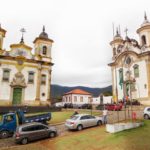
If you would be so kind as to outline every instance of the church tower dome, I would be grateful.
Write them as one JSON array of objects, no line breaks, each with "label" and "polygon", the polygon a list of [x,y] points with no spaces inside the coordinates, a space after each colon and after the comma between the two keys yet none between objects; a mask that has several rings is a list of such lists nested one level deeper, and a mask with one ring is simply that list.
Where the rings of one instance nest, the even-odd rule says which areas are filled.
[{"label": "church tower dome", "polygon": [[110,43],[111,46],[113,51],[113,56],[117,55],[116,54],[121,52],[120,49],[121,44],[123,43],[123,39],[120,34],[117,28],[116,33],[116,34],[113,39]]},{"label": "church tower dome", "polygon": [[140,28],[137,29],[137,33],[139,34],[140,41],[140,45],[143,46],[149,47],[150,45],[150,23],[147,17],[146,13],[145,12],[144,19],[143,23],[142,23]]},{"label": "church tower dome", "polygon": [[48,39],[48,35],[45,31],[45,26],[43,26],[43,30],[39,36],[41,38],[43,38]]}]

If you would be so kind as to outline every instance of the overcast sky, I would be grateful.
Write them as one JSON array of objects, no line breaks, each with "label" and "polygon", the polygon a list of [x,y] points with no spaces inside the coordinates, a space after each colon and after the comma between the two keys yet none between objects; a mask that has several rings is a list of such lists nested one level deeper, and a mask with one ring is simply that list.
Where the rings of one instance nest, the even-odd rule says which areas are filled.
[{"label": "overcast sky", "polygon": [[127,27],[129,31],[128,33],[129,37],[136,38],[138,41],[138,36],[136,33],[136,29],[140,26],[143,21],[144,11],[146,11],[149,19],[150,17],[150,1],[148,0],[111,0],[0,0],[0,22],[3,28],[7,30],[6,37],[4,41],[4,48],[9,49],[10,44],[19,42],[21,37],[19,30],[23,27],[26,29],[25,37],[25,43],[30,46],[34,46],[32,42],[40,33],[44,24],[50,39],[54,39],[54,43],[52,49],[52,58],[54,64],[52,74],[52,83],[68,86],[76,86],[78,85],[94,87],[103,87],[111,85],[111,69],[106,65],[111,62],[112,52],[111,48],[109,44],[112,39],[112,21],[117,27],[120,23],[122,36],[125,37],[124,30]]}]

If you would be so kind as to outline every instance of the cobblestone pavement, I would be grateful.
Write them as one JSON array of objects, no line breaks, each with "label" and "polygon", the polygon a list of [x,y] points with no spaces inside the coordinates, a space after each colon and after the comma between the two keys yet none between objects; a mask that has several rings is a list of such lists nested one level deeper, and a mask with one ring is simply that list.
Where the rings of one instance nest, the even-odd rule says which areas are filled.
[{"label": "cobblestone pavement", "polygon": [[[126,108],[126,112],[125,114],[125,110],[121,111],[109,111],[108,116],[108,123],[113,123],[125,120],[125,118],[127,119],[131,119],[132,113],[131,108],[127,109],[129,108]],[[13,138],[11,137],[12,138],[4,139],[0,139],[0,149],[11,147],[16,145]],[[69,132],[71,131],[68,131],[64,124],[59,124],[54,126],[57,128],[58,134],[59,136],[63,136],[71,133]],[[143,108],[142,110],[140,109],[133,109],[134,112],[136,112],[137,119],[142,119],[143,117]]]}]

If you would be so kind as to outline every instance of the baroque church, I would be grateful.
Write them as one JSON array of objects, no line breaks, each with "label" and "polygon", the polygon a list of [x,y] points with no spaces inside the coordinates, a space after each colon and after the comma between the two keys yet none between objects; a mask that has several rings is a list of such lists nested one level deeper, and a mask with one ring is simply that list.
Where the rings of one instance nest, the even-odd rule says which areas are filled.
[{"label": "baroque church", "polygon": [[112,77],[112,84],[113,100],[116,102],[123,100],[138,100],[141,104],[150,105],[150,23],[145,12],[144,20],[140,27],[136,30],[136,31],[139,37],[139,42],[136,40],[132,38],[128,37],[127,32],[125,39],[123,39],[119,31],[117,29],[116,34],[110,44],[111,45],[113,54],[112,61],[109,65],[111,67]]},{"label": "baroque church", "polygon": [[43,27],[43,30],[39,36],[35,38],[36,39],[32,42],[34,43],[34,48],[31,47],[24,42],[23,33],[25,31],[23,28],[22,33],[22,37],[20,42],[16,44],[11,44],[10,46],[10,50],[6,50],[3,48],[3,44],[6,33],[6,30],[4,29],[0,26],[0,105],[5,105],[3,106],[12,105],[50,105],[50,93],[51,75],[52,67],[53,65],[51,55],[51,49],[53,41],[49,38],[47,33],[45,31],[45,27]]}]

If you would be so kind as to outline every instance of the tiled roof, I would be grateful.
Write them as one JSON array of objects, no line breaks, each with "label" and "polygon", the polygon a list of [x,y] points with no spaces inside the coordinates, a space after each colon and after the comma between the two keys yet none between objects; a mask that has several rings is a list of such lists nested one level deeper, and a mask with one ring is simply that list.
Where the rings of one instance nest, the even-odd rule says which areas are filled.
[{"label": "tiled roof", "polygon": [[64,94],[64,95],[73,94],[88,95],[91,95],[91,93],[89,93],[83,90],[79,89],[75,89],[71,91]]}]

